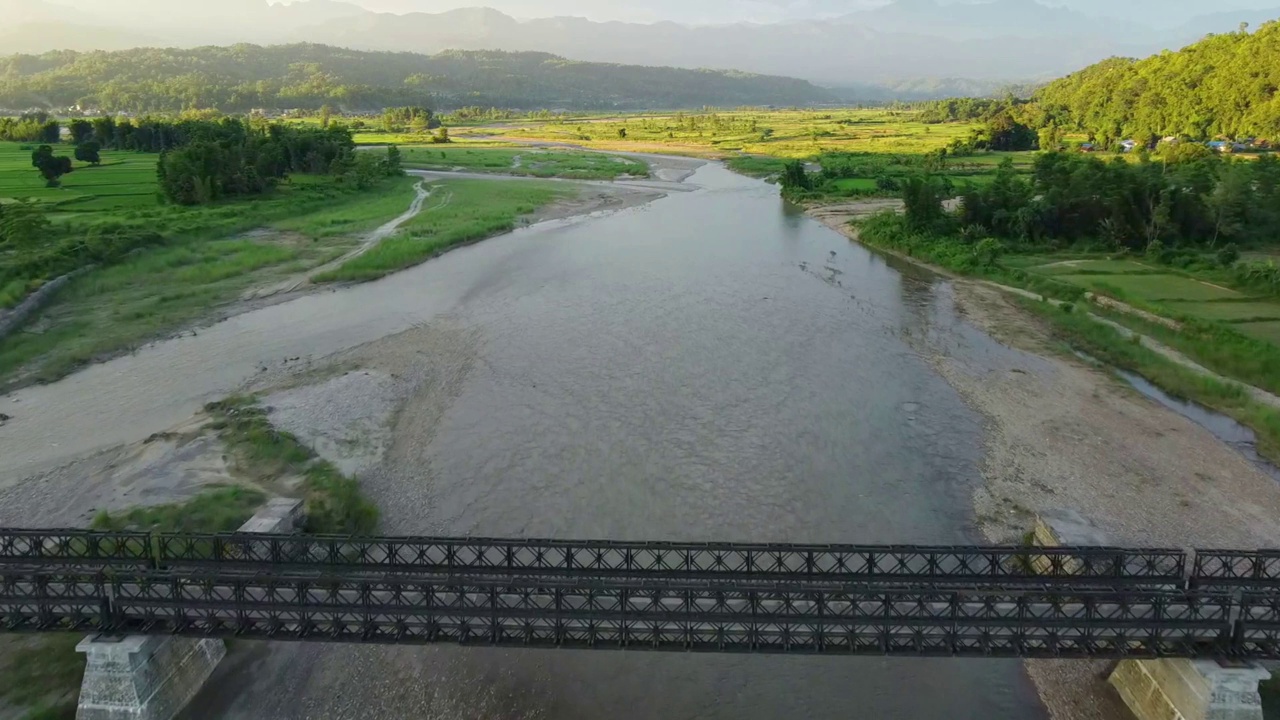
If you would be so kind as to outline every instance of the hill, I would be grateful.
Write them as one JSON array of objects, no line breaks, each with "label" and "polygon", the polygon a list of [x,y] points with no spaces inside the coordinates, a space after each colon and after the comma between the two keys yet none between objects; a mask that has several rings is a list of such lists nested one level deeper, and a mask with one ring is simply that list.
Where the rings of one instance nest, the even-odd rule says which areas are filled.
[{"label": "hill", "polygon": [[53,52],[40,55],[16,55],[0,59],[0,107],[15,109],[79,105],[111,111],[175,111],[193,107],[235,112],[258,108],[314,108],[327,103],[350,111],[401,105],[428,105],[443,108],[477,105],[525,109],[628,109],[755,105],[802,105],[830,101],[831,95],[805,81],[737,72],[649,67],[571,61],[545,52],[447,51],[432,56],[410,53],[368,52],[311,44],[262,47],[242,45],[188,49],[139,49],[111,52]]},{"label": "hill", "polygon": [[1280,127],[1280,22],[1269,22],[1253,33],[1239,32],[1210,36],[1178,52],[1167,52],[1141,60],[1112,58],[1049,84],[1035,94],[1034,99],[1046,122],[1055,121],[1059,126],[1088,131],[1114,139],[1133,137],[1142,141],[1155,137],[1178,135],[1193,138],[1260,136],[1277,141]]}]

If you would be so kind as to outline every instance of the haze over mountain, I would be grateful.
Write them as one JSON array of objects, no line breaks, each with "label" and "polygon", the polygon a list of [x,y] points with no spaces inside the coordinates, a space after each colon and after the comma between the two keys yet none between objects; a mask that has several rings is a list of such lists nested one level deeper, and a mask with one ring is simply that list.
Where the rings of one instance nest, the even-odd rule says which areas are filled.
[{"label": "haze over mountain", "polygon": [[[689,25],[668,21],[649,23],[602,21],[587,18],[631,17],[637,3],[603,0],[488,0],[524,17],[565,11],[572,14],[521,20],[494,8],[473,7],[435,12],[373,12],[377,9],[449,8],[460,0],[299,0],[286,5],[259,0],[184,1],[180,13],[166,0],[0,0],[0,17],[17,19],[0,32],[0,54],[58,49],[116,49],[145,45],[189,47],[208,44],[312,42],[363,50],[435,53],[448,49],[550,52],[573,60],[732,70],[797,77],[833,87],[901,86],[925,78],[961,78],[980,87],[1054,78],[1113,55],[1142,56],[1182,46],[1208,33],[1235,30],[1241,21],[1253,23],[1280,16],[1280,0],[1238,0],[1237,5],[1185,0],[1044,0],[994,0],[972,3],[919,0],[715,0],[693,3],[666,0],[643,4],[645,13],[696,22],[716,18],[717,24]],[[744,18],[773,18],[774,23],[746,22]],[[933,83],[941,95],[953,84]]]}]

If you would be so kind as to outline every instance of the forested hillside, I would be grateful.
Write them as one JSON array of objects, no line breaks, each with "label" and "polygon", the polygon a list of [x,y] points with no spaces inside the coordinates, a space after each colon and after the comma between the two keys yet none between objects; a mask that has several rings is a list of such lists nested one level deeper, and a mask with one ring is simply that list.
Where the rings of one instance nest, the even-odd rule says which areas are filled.
[{"label": "forested hillside", "polygon": [[544,53],[484,51],[446,51],[433,56],[410,53],[363,52],[313,44],[268,46],[242,45],[188,49],[140,49],[112,52],[53,52],[40,55],[15,55],[0,60],[0,108],[18,109],[80,105],[108,111],[175,111],[191,108],[215,108],[230,112],[261,108],[317,108],[326,103],[350,110],[425,104],[443,108],[476,105],[516,108],[627,109],[759,104],[801,105],[830,99],[827,92],[802,80],[725,71],[693,70],[577,62]]},{"label": "forested hillside", "polygon": [[1037,124],[1057,123],[1060,127],[1087,131],[1116,140],[1128,136],[1143,142],[1170,135],[1197,138],[1260,136],[1274,140],[1280,129],[1280,22],[1270,22],[1251,33],[1239,32],[1208,37],[1178,52],[1167,52],[1141,60],[1115,58],[1104,61],[1045,86],[1035,96],[1035,103],[1043,113]]}]

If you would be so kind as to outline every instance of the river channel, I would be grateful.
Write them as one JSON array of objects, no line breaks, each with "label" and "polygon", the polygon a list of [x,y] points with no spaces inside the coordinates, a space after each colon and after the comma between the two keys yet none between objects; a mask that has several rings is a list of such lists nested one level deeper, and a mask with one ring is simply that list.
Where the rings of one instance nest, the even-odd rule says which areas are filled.
[{"label": "river channel", "polygon": [[[779,201],[776,188],[707,163],[686,181],[698,190],[589,220],[536,226],[468,247],[384,280],[264,308],[1,400],[0,407],[15,419],[0,431],[0,487],[68,458],[166,429],[286,357],[317,358],[418,326],[446,321],[476,337],[476,360],[422,448],[424,470],[405,489],[431,501],[384,509],[387,533],[630,539],[942,544],[978,542],[970,497],[979,478],[983,422],[913,348],[910,337],[950,332],[934,279],[903,272]],[[574,718],[780,718],[1027,719],[1045,715],[1019,661],[745,656],[273,645],[244,649],[191,710],[198,717],[266,718],[521,717]]]}]

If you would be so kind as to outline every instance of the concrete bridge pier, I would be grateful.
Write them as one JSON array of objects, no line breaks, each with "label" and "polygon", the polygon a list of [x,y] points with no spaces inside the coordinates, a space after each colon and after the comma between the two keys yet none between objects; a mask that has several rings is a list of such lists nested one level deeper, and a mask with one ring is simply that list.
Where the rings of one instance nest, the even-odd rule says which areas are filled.
[{"label": "concrete bridge pier", "polygon": [[[1211,660],[1160,659],[1156,660],[1122,660],[1107,678],[1137,720],[1263,720],[1259,683],[1271,677],[1271,672],[1254,662],[1224,664]],[[1040,547],[1106,545],[1106,538],[1082,517],[1072,512],[1038,519],[1032,533],[1032,543]],[[1032,563],[1041,573],[1049,566],[1044,558],[1033,557]]]},{"label": "concrete bridge pier", "polygon": [[[195,639],[161,635],[135,635],[120,637],[91,635],[77,645],[77,651],[85,654],[87,662],[76,716],[77,720],[171,720],[193,698],[227,652],[223,640]],[[302,525],[303,505],[301,501],[284,498],[273,499],[241,528],[239,532],[273,534],[290,533]]]},{"label": "concrete bridge pier", "polygon": [[1109,681],[1138,720],[1263,720],[1261,698],[1258,691],[1259,683],[1270,677],[1270,672],[1251,662],[1228,666],[1212,661],[1191,661],[1183,659],[1164,659],[1160,660],[1122,660],[1109,677]]}]

